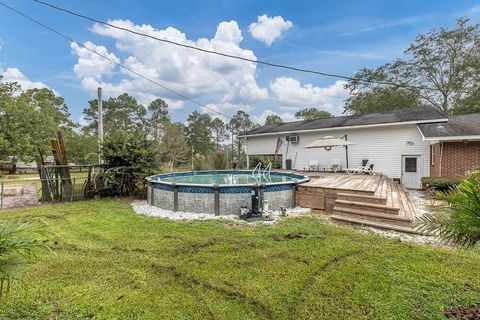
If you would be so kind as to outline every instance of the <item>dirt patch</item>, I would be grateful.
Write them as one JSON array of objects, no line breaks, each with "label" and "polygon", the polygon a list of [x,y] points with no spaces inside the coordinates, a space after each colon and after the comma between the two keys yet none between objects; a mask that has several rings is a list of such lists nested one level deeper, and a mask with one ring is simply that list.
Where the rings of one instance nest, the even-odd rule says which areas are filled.
[{"label": "dirt patch", "polygon": [[445,316],[449,319],[462,320],[480,320],[480,302],[479,304],[475,304],[466,306],[454,306],[449,308],[444,311]]},{"label": "dirt patch", "polygon": [[275,234],[271,236],[274,241],[282,241],[295,240],[299,240],[313,238],[322,238],[320,236],[302,232],[291,232],[293,233],[281,234]]},{"label": "dirt patch", "polygon": [[20,185],[12,185],[14,186],[5,185],[5,189],[3,199],[3,209],[16,208],[20,208],[38,205],[39,203],[37,195],[37,186],[35,182],[30,184]]}]

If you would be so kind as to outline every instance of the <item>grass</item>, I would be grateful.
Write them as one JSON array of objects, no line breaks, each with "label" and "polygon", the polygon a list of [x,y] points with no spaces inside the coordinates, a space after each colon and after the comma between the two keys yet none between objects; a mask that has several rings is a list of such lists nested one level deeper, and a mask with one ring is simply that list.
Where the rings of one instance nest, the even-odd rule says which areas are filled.
[{"label": "grass", "polygon": [[277,226],[247,227],[216,221],[192,222],[176,222],[134,215],[127,202],[119,200],[101,200],[6,211],[1,216],[2,221],[33,220],[47,231],[38,237],[53,248],[55,255],[43,253],[27,270],[28,291],[14,290],[0,302],[0,317],[11,319],[214,319],[442,319],[445,307],[480,302],[480,255],[478,251],[456,251],[406,243],[358,233],[348,228],[331,226],[313,217],[287,219]]}]

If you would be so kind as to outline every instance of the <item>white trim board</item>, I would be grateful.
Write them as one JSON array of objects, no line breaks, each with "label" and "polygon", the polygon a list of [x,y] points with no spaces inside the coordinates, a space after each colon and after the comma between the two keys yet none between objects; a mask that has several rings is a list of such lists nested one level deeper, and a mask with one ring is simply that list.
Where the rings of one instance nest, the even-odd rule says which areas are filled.
[{"label": "white trim board", "polygon": [[480,140],[480,135],[475,135],[473,136],[457,136],[437,137],[423,137],[423,141],[453,141],[476,140]]}]

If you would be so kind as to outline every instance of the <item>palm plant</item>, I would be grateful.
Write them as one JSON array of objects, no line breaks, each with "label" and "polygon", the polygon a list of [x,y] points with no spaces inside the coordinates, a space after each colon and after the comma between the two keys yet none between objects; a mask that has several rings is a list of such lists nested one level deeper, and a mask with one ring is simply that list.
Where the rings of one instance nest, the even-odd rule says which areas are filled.
[{"label": "palm plant", "polygon": [[45,245],[33,239],[32,234],[39,230],[28,223],[16,224],[9,225],[0,224],[0,297],[5,292],[9,291],[12,284],[16,282],[22,282],[24,268],[31,259],[35,250],[42,248],[47,248]]},{"label": "palm plant", "polygon": [[438,210],[433,214],[426,214],[417,220],[416,226],[419,231],[425,232],[436,236],[441,239],[460,247],[467,248],[475,245],[480,239],[480,169],[477,169],[457,186],[453,187],[450,191],[437,193],[437,197],[445,201],[446,205]]}]

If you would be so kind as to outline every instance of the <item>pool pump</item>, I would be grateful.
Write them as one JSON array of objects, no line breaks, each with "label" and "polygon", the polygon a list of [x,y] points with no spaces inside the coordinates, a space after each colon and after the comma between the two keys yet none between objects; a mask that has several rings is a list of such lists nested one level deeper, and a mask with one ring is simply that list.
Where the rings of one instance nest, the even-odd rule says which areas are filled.
[{"label": "pool pump", "polygon": [[251,202],[252,204],[251,209],[252,207],[251,211],[252,215],[259,215],[261,214],[261,210],[260,203],[261,203],[260,198],[260,186],[258,185],[254,185],[253,187],[252,185]]}]

